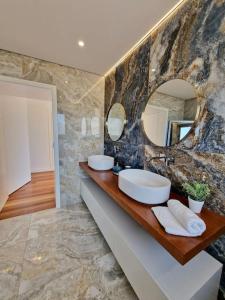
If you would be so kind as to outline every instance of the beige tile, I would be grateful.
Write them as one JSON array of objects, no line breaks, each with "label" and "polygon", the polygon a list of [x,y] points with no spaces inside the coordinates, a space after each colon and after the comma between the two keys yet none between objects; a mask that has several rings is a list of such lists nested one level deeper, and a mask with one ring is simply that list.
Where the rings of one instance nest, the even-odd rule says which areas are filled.
[{"label": "beige tile", "polygon": [[19,242],[26,241],[28,237],[28,233],[30,224],[31,215],[27,215],[25,216],[21,216],[8,219],[0,221],[0,247],[7,247],[15,245]]},{"label": "beige tile", "polygon": [[40,236],[46,236],[54,234],[63,233],[72,235],[73,234],[79,234],[79,235],[83,234],[87,235],[88,234],[95,234],[99,232],[99,231],[92,217],[84,204],[80,203],[74,205],[74,210],[72,211],[60,209],[53,209],[33,214],[32,216],[31,223],[29,231],[29,239],[36,238]]},{"label": "beige tile", "polygon": [[79,203],[74,206],[74,211],[62,209],[52,209],[36,213],[31,216],[26,216],[5,220],[0,223],[1,227],[2,246],[0,249],[0,299],[18,299],[55,300],[60,299],[72,300],[76,299],[81,300],[89,300],[94,299],[103,300],[136,300],[137,298],[94,221],[87,208],[83,203]]},{"label": "beige tile", "polygon": [[55,209],[34,214],[32,216],[29,238],[26,248],[20,287],[19,292],[19,299],[80,299],[84,300],[95,299],[119,299],[130,300],[137,299],[124,274],[116,261],[103,237],[97,227],[85,205],[78,203],[76,211],[60,210]]},{"label": "beige tile", "polygon": [[5,247],[1,247],[0,250],[0,262],[4,262],[9,261],[14,263],[19,264],[23,263],[23,260],[25,252],[26,242],[18,242],[13,246]]},{"label": "beige tile", "polygon": [[16,299],[18,294],[20,280],[22,272],[22,266],[26,243],[24,242],[18,242],[16,245],[9,247],[0,248],[0,299],[5,299],[3,300],[12,299]]}]

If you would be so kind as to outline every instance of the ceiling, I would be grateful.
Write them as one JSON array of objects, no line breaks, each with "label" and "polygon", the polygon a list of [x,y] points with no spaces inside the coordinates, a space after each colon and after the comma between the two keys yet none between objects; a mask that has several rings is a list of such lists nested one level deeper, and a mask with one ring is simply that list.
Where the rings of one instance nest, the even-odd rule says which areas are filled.
[{"label": "ceiling", "polygon": [[[0,0],[0,48],[58,63],[74,67],[102,75],[111,67],[153,26],[179,1],[176,0],[94,0]],[[84,40],[86,47],[80,48],[77,43],[78,40]]]}]

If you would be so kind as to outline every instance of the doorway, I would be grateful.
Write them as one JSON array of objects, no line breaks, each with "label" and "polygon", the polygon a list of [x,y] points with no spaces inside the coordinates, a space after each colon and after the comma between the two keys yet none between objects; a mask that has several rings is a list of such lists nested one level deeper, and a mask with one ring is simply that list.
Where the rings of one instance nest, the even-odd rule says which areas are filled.
[{"label": "doorway", "polygon": [[59,163],[58,144],[57,117],[57,108],[56,87],[51,85],[34,82],[25,80],[12,78],[5,76],[0,76],[0,219],[21,215],[53,207],[60,207]]}]

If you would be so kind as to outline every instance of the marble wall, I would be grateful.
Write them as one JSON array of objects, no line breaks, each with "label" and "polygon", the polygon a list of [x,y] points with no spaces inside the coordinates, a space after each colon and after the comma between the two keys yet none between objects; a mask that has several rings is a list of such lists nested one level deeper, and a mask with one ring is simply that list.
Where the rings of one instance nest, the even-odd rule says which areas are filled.
[{"label": "marble wall", "polygon": [[[187,0],[181,6],[145,39],[140,46],[136,49],[117,67],[106,77],[105,88],[105,118],[111,105],[117,102],[124,104],[128,121],[121,139],[115,143],[111,141],[105,127],[105,154],[115,155],[120,162],[136,167],[154,170],[170,178],[174,187],[179,191],[184,180],[201,179],[204,171],[214,195],[205,203],[209,208],[225,216],[225,84],[225,0]],[[162,83],[175,78],[186,80],[195,87],[199,99],[201,99],[202,106],[198,122],[185,141],[168,149],[157,147],[146,138],[141,120],[141,116],[150,96]],[[225,237],[223,236],[207,249],[210,253],[223,263],[225,263]],[[150,164],[147,160],[148,157],[157,155],[159,152],[175,156],[175,164],[167,168],[163,162],[155,160]],[[225,300],[225,271],[222,277],[219,298]],[[115,149],[119,150],[116,154]]]},{"label": "marble wall", "polygon": [[95,153],[96,154],[103,152],[103,134],[104,78],[94,74],[68,67],[13,53],[2,50],[0,50],[0,74],[2,75],[55,85],[57,89],[57,112],[65,115],[65,135],[59,135],[60,182],[61,194],[61,202],[63,207],[68,207],[80,201],[79,167],[78,164],[79,161],[87,160],[88,155]]}]

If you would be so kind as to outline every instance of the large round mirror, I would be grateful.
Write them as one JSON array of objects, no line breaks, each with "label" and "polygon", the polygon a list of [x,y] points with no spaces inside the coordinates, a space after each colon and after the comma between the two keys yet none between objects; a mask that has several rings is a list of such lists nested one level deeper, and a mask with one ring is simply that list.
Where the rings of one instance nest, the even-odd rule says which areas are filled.
[{"label": "large round mirror", "polygon": [[142,119],[145,132],[150,141],[159,146],[171,146],[181,141],[187,136],[191,129],[195,120],[198,116],[200,108],[195,90],[191,84],[183,80],[178,79],[174,79],[163,84],[151,95],[144,111],[142,115]]},{"label": "large round mirror", "polygon": [[117,141],[121,136],[123,132],[124,126],[126,122],[126,114],[123,106],[119,103],[114,103],[116,104],[113,104],[109,112],[107,121],[106,125],[107,123],[108,132],[110,137],[113,141]]}]

